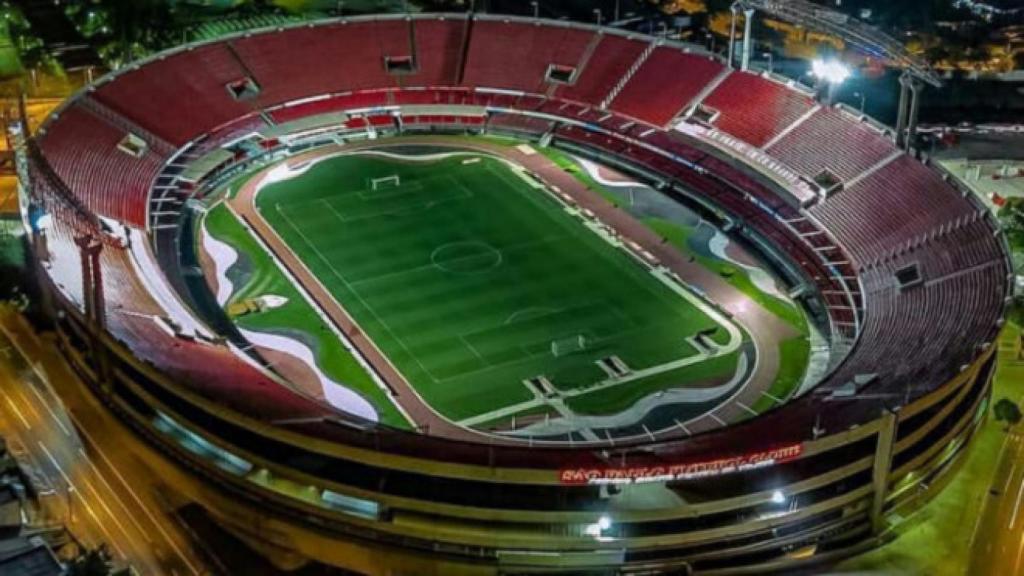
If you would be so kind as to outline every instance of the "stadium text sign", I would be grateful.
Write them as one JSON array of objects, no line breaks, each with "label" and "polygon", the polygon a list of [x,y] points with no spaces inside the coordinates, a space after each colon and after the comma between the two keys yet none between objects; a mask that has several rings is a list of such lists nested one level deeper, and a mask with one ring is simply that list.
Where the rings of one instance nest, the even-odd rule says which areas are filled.
[{"label": "stadium text sign", "polygon": [[802,443],[738,456],[725,457],[713,460],[654,466],[616,467],[586,467],[562,469],[559,473],[561,484],[628,484],[692,479],[727,474],[765,467],[792,460],[800,456],[803,448]]}]

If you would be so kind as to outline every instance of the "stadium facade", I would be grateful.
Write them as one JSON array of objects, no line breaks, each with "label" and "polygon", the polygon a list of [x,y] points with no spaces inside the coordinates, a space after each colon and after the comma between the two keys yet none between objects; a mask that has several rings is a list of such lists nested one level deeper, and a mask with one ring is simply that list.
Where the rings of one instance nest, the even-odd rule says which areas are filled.
[{"label": "stadium facade", "polygon": [[[426,15],[351,19],[255,32],[169,51],[111,74],[70,100],[19,150],[23,205],[67,360],[105,403],[141,434],[228,496],[297,532],[267,529],[247,515],[212,510],[236,531],[337,565],[371,574],[758,573],[840,558],[882,542],[896,522],[945,484],[985,414],[1010,276],[1004,240],[989,212],[926,160],[898,150],[888,129],[844,107],[826,107],[793,81],[732,69],[702,49],[651,37],[569,23],[488,16]],[[731,425],[733,405],[714,413],[720,424],[631,441],[545,446],[480,442],[389,429],[334,409],[287,387],[216,328],[197,278],[192,226],[194,200],[259,163],[326,144],[411,133],[508,133],[587,156],[652,183],[668,196],[700,207],[761,251],[799,289],[810,314],[831,338],[829,372],[813,390],[765,414]]]}]

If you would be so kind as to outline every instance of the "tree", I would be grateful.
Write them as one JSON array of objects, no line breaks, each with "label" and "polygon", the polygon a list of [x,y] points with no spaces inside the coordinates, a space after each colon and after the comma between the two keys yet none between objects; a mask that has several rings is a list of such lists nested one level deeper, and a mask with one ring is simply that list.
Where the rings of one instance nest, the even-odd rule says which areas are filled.
[{"label": "tree", "polygon": [[1020,251],[1024,250],[1024,198],[1019,197],[1015,197],[1006,200],[1006,204],[998,211],[998,218],[1007,238],[1012,250],[1016,251]]},{"label": "tree", "polygon": [[1016,425],[1022,418],[1022,414],[1020,408],[1013,402],[1007,398],[1003,398],[996,403],[993,409],[994,415],[997,421],[1002,422],[1006,422],[1008,426]]}]

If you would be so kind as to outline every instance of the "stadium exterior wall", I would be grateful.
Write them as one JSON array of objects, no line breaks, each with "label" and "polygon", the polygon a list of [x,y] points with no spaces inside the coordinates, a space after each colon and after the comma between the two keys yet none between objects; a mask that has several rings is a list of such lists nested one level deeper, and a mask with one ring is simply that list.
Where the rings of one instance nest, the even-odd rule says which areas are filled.
[{"label": "stadium exterior wall", "polygon": [[[459,478],[476,482],[482,502],[473,504],[474,493],[434,472],[452,467],[427,456],[417,461],[381,454],[360,458],[359,451],[325,450],[315,442],[304,442],[197,397],[139,361],[121,344],[91,330],[75,306],[68,306],[54,289],[61,345],[68,362],[107,405],[156,446],[221,489],[228,498],[239,497],[267,515],[325,537],[340,538],[353,545],[389,551],[366,566],[349,562],[366,556],[323,557],[323,549],[304,550],[302,537],[273,542],[344,567],[379,575],[416,566],[426,574],[442,565],[482,574],[566,573],[597,569],[593,560],[598,557],[602,573],[626,573],[674,568],[712,575],[788,568],[842,557],[886,538],[885,516],[898,510],[902,515],[936,492],[959,459],[984,416],[994,364],[993,349],[946,384],[893,414],[803,443],[797,460],[758,471],[758,484],[746,482],[743,489],[695,504],[644,511],[610,512],[621,535],[596,538],[585,533],[586,526],[596,521],[602,492],[589,486],[558,486],[554,471],[461,467]],[[382,487],[396,470],[412,475],[422,494],[371,492],[344,476],[295,468],[265,447],[273,443],[307,460],[334,458],[342,454],[378,476]],[[213,460],[198,455],[155,426],[159,414],[172,419],[193,435],[254,466],[246,475],[233,474]],[[329,508],[281,490],[281,484],[326,490],[377,503],[379,512],[373,517]],[[489,490],[500,491],[502,500],[513,502],[538,488],[548,490],[552,511],[537,506],[496,508],[486,495]],[[227,424],[242,423],[254,436],[243,445],[223,432]],[[781,491],[792,504],[781,513],[763,512],[774,491]],[[457,491],[468,501],[455,504],[438,501],[437,489]],[[558,506],[558,500],[576,500],[574,507]],[[248,535],[274,541],[273,533]],[[872,520],[872,506],[878,506],[880,515]],[[548,478],[548,482],[530,482],[528,478]],[[797,554],[812,547],[816,555]]]}]

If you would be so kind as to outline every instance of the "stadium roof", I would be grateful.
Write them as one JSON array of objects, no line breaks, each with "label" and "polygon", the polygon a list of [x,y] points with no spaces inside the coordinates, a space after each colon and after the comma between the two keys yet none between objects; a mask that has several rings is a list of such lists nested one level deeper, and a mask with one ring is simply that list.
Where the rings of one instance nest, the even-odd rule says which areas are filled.
[{"label": "stadium roof", "polygon": [[812,3],[805,0],[738,0],[733,6],[737,8],[759,10],[781,19],[813,29],[824,31],[842,38],[850,45],[867,54],[888,59],[914,76],[935,87],[941,87],[941,82],[928,63],[911,54],[902,43],[881,31],[850,16]]}]

